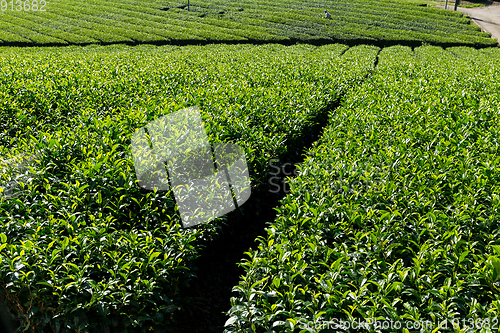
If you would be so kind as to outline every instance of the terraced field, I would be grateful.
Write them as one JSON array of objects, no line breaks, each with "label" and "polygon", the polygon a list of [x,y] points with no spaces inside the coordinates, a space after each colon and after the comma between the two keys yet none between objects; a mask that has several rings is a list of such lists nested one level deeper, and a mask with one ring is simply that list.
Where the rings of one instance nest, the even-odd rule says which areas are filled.
[{"label": "terraced field", "polygon": [[[298,41],[313,43],[338,42],[353,44],[361,42],[382,45],[406,44],[419,45],[423,42],[445,45],[491,46],[497,44],[460,13],[445,11],[426,6],[425,2],[405,0],[370,0],[305,2],[295,0],[262,2],[254,0],[224,1],[191,1],[189,11],[185,2],[149,0],[139,2],[129,0],[95,1],[71,0],[20,0],[11,2],[3,1],[0,8],[0,41],[5,45],[56,45],[102,43],[156,43],[191,44],[213,42],[270,42],[294,43]],[[331,13],[332,20],[324,19],[324,9]]]}]

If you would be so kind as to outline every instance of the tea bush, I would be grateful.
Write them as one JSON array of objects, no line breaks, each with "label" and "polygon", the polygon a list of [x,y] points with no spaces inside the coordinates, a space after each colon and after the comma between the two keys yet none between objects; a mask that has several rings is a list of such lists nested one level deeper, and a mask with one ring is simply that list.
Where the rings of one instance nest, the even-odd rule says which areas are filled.
[{"label": "tea bush", "polygon": [[446,324],[449,330],[490,332],[497,330],[500,307],[500,224],[500,202],[499,113],[500,109],[498,73],[500,56],[499,49],[478,50],[467,48],[444,49],[428,46],[416,48],[414,53],[409,47],[398,46],[382,49],[375,73],[357,89],[353,89],[340,108],[334,112],[322,138],[309,152],[298,177],[290,181],[290,193],[282,200],[276,220],[267,227],[267,236],[259,238],[258,250],[250,251],[242,264],[246,272],[234,290],[237,296],[233,297],[225,332],[328,332],[346,329],[352,323],[383,321],[401,322],[403,327],[388,329],[368,325],[360,331],[410,331],[404,323],[425,323],[424,327],[415,331],[443,331]]}]

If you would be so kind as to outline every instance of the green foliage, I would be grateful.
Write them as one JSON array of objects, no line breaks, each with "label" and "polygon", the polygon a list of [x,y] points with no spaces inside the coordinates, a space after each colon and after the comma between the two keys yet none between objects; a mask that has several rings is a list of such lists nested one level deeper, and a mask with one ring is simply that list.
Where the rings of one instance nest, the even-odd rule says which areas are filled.
[{"label": "green foliage", "polygon": [[233,298],[226,332],[318,332],[326,322],[374,318],[397,321],[429,321],[434,329],[445,320],[459,322],[462,331],[466,331],[462,325],[478,319],[498,320],[500,293],[500,199],[499,195],[500,161],[498,150],[500,101],[497,95],[500,53],[498,49],[478,50],[454,47],[448,51],[432,46],[418,47],[414,52],[408,47],[397,46],[383,49],[375,73],[358,88],[354,89],[332,115],[322,138],[308,153],[299,176],[290,182],[291,193],[282,200],[276,220],[267,230],[267,237],[259,238],[259,245],[242,263],[246,273],[234,290],[239,295]]},{"label": "green foliage", "polygon": [[[235,1],[192,1],[188,12],[185,1],[170,1],[146,0],[139,3],[128,0],[91,1],[75,0],[49,0],[43,11],[18,11],[10,5],[2,12],[0,23],[0,42],[12,44],[60,44],[113,43],[122,42],[133,43],[168,42],[183,43],[219,41],[267,41],[301,41],[306,42],[329,41],[357,43],[361,41],[382,44],[402,43],[419,45],[423,42],[439,44],[456,44],[478,46],[495,46],[497,42],[489,38],[489,34],[483,32],[460,13],[420,6],[418,2],[405,0],[328,0],[317,2],[305,2],[296,0],[276,1],[239,0]],[[332,14],[332,21],[324,18],[325,8]],[[24,3],[41,2],[37,0],[25,0]]]},{"label": "green foliage", "polygon": [[175,313],[186,301],[179,293],[180,287],[188,285],[193,274],[193,260],[197,258],[206,241],[215,238],[226,222],[226,218],[189,229],[182,229],[172,193],[147,191],[138,187],[129,145],[131,135],[152,120],[185,107],[195,105],[200,107],[210,142],[235,142],[245,149],[254,191],[266,191],[267,160],[296,150],[319,114],[353,85],[361,81],[373,68],[378,48],[371,46],[348,47],[340,44],[320,47],[301,45],[288,47],[270,44],[261,46],[239,45],[214,45],[202,47],[128,47],[124,46],[100,47],[34,48],[19,50],[4,48],[0,54],[0,92],[1,118],[0,147],[3,182],[16,184],[11,193],[0,198],[0,298],[7,303],[14,318],[24,328],[37,333],[49,329],[59,332],[89,332],[166,331],[175,331]]}]

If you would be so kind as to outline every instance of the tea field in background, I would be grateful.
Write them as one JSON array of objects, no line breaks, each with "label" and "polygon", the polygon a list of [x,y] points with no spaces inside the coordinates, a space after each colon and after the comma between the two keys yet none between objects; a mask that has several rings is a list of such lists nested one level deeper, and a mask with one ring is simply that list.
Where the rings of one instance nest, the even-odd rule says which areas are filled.
[{"label": "tea field in background", "polygon": [[[259,46],[242,45],[176,46],[91,46],[87,47],[0,49],[1,117],[0,150],[3,162],[2,184],[11,184],[10,194],[0,198],[0,297],[20,325],[36,332],[48,329],[60,332],[98,332],[110,329],[121,332],[142,330],[175,331],[176,314],[186,302],[179,290],[191,282],[193,263],[206,242],[214,238],[232,216],[191,229],[183,229],[171,192],[146,191],[138,187],[130,147],[130,138],[135,131],[160,116],[191,105],[199,105],[211,142],[234,142],[245,148],[254,196],[267,190],[266,175],[269,159],[293,153],[329,105],[367,76],[374,66],[378,47],[362,45],[350,48],[340,43],[318,47],[306,45],[288,46],[270,44]],[[21,171],[5,162],[22,155],[33,157]]]},{"label": "tea field in background", "polygon": [[430,46],[415,48],[393,46],[382,50],[374,74],[345,97],[341,107],[331,114],[323,136],[309,152],[298,176],[290,182],[291,192],[281,203],[277,218],[267,229],[268,236],[259,238],[258,250],[250,251],[243,263],[246,273],[234,289],[239,296],[233,298],[226,332],[316,332],[326,328],[339,329],[341,319],[348,324],[375,318],[381,321],[429,322],[430,326],[422,331],[429,332],[446,322],[449,330],[458,323],[462,332],[468,331],[495,332],[500,310],[500,140],[500,82],[498,78],[500,52],[498,48],[479,50],[464,47],[444,49]]},{"label": "tea field in background", "polygon": [[[20,0],[11,2],[3,1],[0,8],[0,45],[57,45],[103,43],[155,43],[192,44],[212,42],[271,42],[294,43],[298,41],[312,43],[337,42],[352,44],[363,42],[381,46],[402,43],[406,45],[419,45],[423,42],[444,45],[492,46],[498,44],[460,13],[440,10],[427,5],[425,0],[328,0],[317,2],[307,2],[295,0],[279,1],[274,0],[265,2],[252,0],[224,1],[191,1],[188,12],[187,1],[155,0],[134,1],[130,0],[91,1],[75,0]],[[324,19],[324,10],[328,10],[332,16],[331,20]]]}]

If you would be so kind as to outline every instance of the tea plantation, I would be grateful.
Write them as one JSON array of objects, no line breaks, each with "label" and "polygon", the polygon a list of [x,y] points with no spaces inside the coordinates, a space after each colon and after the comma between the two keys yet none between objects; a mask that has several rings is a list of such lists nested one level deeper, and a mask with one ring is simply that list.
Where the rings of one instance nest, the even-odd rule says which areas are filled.
[{"label": "tea plantation", "polygon": [[[353,44],[362,42],[381,45],[392,45],[400,43],[419,45],[423,42],[454,45],[491,46],[497,43],[489,38],[489,34],[483,32],[460,13],[427,7],[425,1],[411,0],[327,0],[319,2],[307,2],[295,0],[280,1],[274,0],[264,2],[253,0],[224,1],[216,0],[212,1],[198,0],[190,1],[189,10],[186,1],[172,0],[144,0],[139,2],[130,0],[91,1],[77,0],[26,0],[4,1],[0,5],[0,45],[56,45],[102,43],[122,43],[193,44],[215,42],[278,42],[290,44],[299,41],[312,43],[337,42]],[[331,20],[324,19],[324,10],[328,10],[332,16]]]},{"label": "tea plantation", "polygon": [[[357,320],[359,331],[384,332],[496,331],[500,314],[499,168],[500,52],[495,41],[459,13],[436,9],[419,0],[341,0],[316,2],[239,0],[235,1],[183,1],[79,0],[26,0],[0,3],[0,309],[19,332],[118,332],[213,332],[299,332],[349,331]],[[199,107],[210,144],[231,143],[244,148],[252,189],[251,200],[234,212],[195,227],[183,228],[173,192],[142,189],[135,174],[131,145],[132,134],[155,119],[192,106]],[[229,243],[223,250],[236,253],[242,273],[212,270],[214,275],[234,274],[233,282],[216,282],[227,292],[225,320],[210,329],[200,317],[221,316],[217,306],[201,308],[194,294],[199,290],[200,264],[222,240]],[[275,195],[270,177],[273,160],[281,166],[299,162],[296,176]],[[374,320],[426,324],[422,327],[374,328]],[[244,253],[245,240],[254,245]],[[237,267],[236,259],[224,267]],[[325,8],[333,19],[324,18]]]}]

